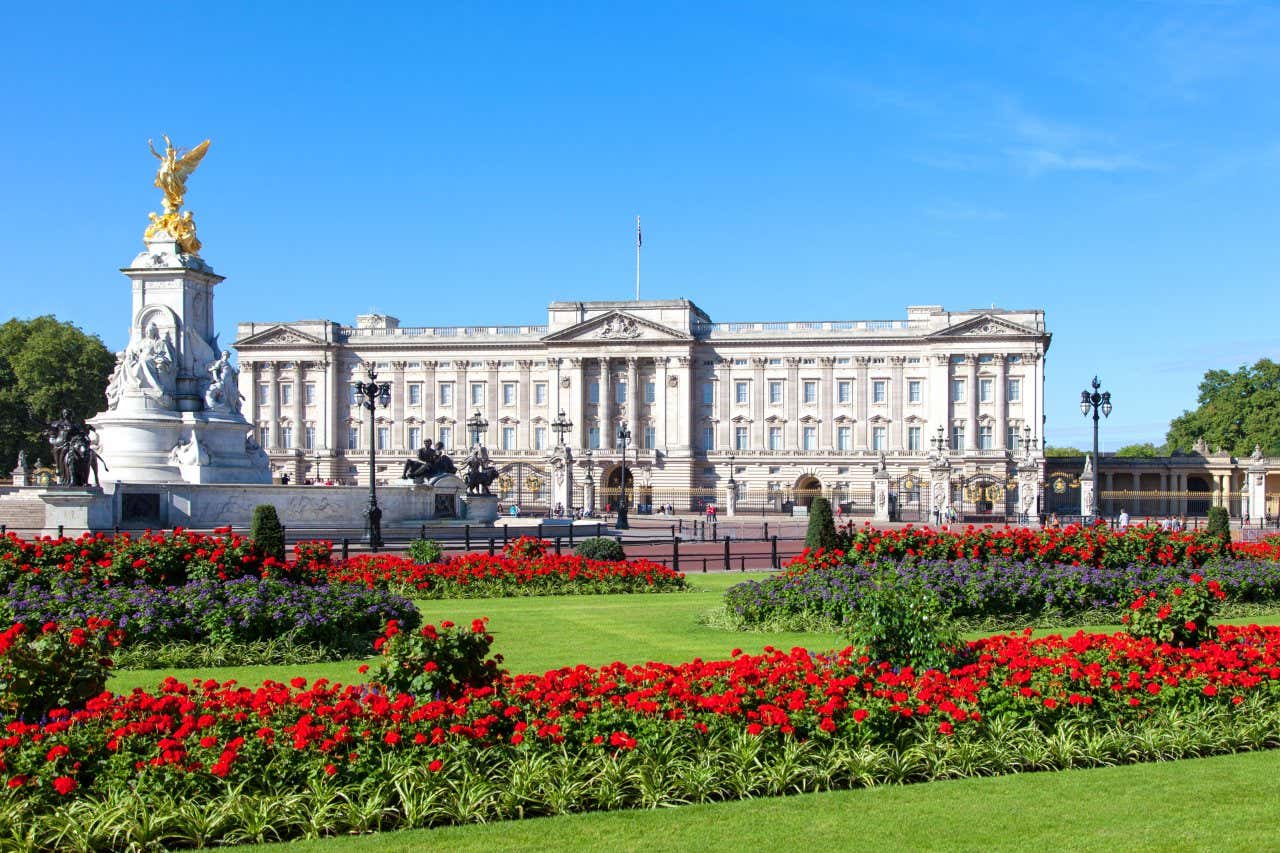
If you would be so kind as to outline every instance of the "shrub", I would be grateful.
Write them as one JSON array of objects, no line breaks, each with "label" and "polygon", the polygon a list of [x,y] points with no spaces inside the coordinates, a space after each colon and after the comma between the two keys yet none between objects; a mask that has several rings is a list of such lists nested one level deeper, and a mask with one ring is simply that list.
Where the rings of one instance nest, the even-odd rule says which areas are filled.
[{"label": "shrub", "polygon": [[285,558],[284,532],[274,505],[262,504],[255,507],[252,515],[250,538],[258,551],[264,558],[274,558],[282,563]]},{"label": "shrub", "polygon": [[425,539],[417,539],[409,543],[408,553],[413,562],[424,564],[431,564],[440,562],[443,557],[443,550],[437,541]]},{"label": "shrub", "polygon": [[839,541],[834,524],[830,502],[824,497],[818,496],[813,499],[809,507],[808,524],[805,542],[807,548],[821,548],[829,550],[837,547]]},{"label": "shrub", "polygon": [[529,561],[537,560],[546,555],[548,543],[535,537],[522,536],[504,546],[503,555],[514,560]]},{"label": "shrub", "polygon": [[1226,597],[1216,580],[1205,581],[1201,575],[1192,573],[1187,584],[1171,586],[1163,591],[1144,593],[1137,589],[1137,598],[1130,604],[1130,611],[1121,618],[1128,634],[1140,639],[1149,639],[1182,647],[1197,646],[1201,643],[1214,638],[1210,625],[1219,601]]},{"label": "shrub", "polygon": [[1209,535],[1217,538],[1225,544],[1231,542],[1230,521],[1228,510],[1224,507],[1216,506],[1209,508],[1207,520],[1206,531]]},{"label": "shrub", "polygon": [[935,594],[918,581],[904,581],[888,573],[881,575],[864,593],[846,629],[852,645],[863,648],[873,662],[887,662],[896,666],[910,666],[916,669],[947,669],[954,661],[957,649],[963,647],[958,632],[950,619],[950,613]]},{"label": "shrub", "polygon": [[332,563],[333,542],[325,540],[306,540],[295,543],[293,550],[295,563],[305,566],[326,566]]},{"label": "shrub", "polygon": [[591,537],[584,540],[575,547],[574,554],[589,559],[605,561],[620,561],[625,559],[625,552],[621,543],[614,539],[606,537]]},{"label": "shrub", "polygon": [[124,633],[105,620],[90,616],[82,626],[47,622],[38,631],[20,622],[0,634],[0,718],[40,719],[56,708],[79,709],[90,699],[103,692],[111,663],[107,654],[121,642]]},{"label": "shrub", "polygon": [[381,654],[376,682],[394,693],[409,694],[420,700],[447,699],[459,697],[468,689],[486,687],[499,678],[501,657],[487,658],[493,638],[486,630],[487,618],[472,621],[469,631],[444,620],[438,630],[435,625],[429,624],[416,631],[402,631],[397,621],[390,620],[374,646]]}]

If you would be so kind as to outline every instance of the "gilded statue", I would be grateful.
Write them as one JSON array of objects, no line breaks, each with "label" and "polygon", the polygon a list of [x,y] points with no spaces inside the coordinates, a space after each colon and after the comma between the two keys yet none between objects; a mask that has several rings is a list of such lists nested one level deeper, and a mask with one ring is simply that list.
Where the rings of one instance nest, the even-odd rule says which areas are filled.
[{"label": "gilded statue", "polygon": [[148,140],[150,152],[160,163],[154,183],[164,194],[163,204],[164,214],[158,215],[153,212],[149,214],[151,223],[143,234],[148,240],[161,231],[165,231],[175,238],[181,251],[187,254],[197,255],[202,243],[196,238],[196,227],[191,211],[179,212],[184,200],[187,180],[197,167],[207,152],[211,141],[207,139],[186,153],[175,147],[167,136],[163,136],[166,146],[163,154],[156,151],[152,141]]}]

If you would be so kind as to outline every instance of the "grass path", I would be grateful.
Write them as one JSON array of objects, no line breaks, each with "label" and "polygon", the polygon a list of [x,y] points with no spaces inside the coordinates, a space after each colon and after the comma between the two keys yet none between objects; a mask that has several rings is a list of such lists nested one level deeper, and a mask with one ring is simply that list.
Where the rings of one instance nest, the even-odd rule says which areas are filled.
[{"label": "grass path", "polygon": [[1280,752],[1263,752],[1175,762],[973,779],[681,807],[676,809],[597,813],[246,848],[264,853],[283,851],[400,851],[641,850],[645,851],[852,850],[1259,850],[1280,848],[1280,826],[1276,821],[1276,803],[1280,801]]}]

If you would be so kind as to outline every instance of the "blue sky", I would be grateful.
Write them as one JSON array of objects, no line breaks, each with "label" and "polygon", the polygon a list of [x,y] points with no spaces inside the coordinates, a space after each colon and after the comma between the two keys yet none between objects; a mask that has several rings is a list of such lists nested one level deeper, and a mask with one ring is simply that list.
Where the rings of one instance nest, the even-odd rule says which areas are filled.
[{"label": "blue sky", "polygon": [[1102,446],[1163,438],[1169,419],[1192,405],[1202,372],[1274,356],[1280,265],[1280,15],[1278,3],[884,4],[645,4],[131,4],[27,4],[9,11],[1,60],[7,128],[0,136],[0,233],[5,317],[55,312],[121,347],[128,337],[128,281],[116,271],[138,252],[147,211],[160,209],[146,140],[166,132],[184,147],[211,136],[214,144],[187,191],[209,262],[224,276],[215,311],[226,342],[238,320],[351,319],[374,308],[414,325],[542,322],[550,299],[630,298],[634,285],[634,216],[644,217],[644,296],[693,298],[717,320],[904,318],[906,305],[1043,307],[1055,339],[1047,362],[1050,443],[1084,445],[1090,438],[1078,394],[1096,371],[1116,400]]}]

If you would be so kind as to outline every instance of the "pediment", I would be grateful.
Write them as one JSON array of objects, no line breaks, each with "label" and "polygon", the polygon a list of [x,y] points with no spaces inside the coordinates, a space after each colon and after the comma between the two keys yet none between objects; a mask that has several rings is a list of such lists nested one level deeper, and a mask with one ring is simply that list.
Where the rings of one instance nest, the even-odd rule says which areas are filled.
[{"label": "pediment", "polygon": [[627,343],[641,341],[673,341],[692,342],[692,336],[642,317],[618,310],[613,310],[543,337],[544,342],[567,343],[589,342],[593,344],[610,343]]},{"label": "pediment", "polygon": [[1036,330],[994,315],[984,314],[929,335],[929,338],[981,337],[1029,336],[1042,337],[1043,333]]},{"label": "pediment", "polygon": [[251,335],[236,342],[237,349],[247,346],[286,346],[309,345],[325,346],[325,341],[286,324],[279,324],[260,332]]}]

